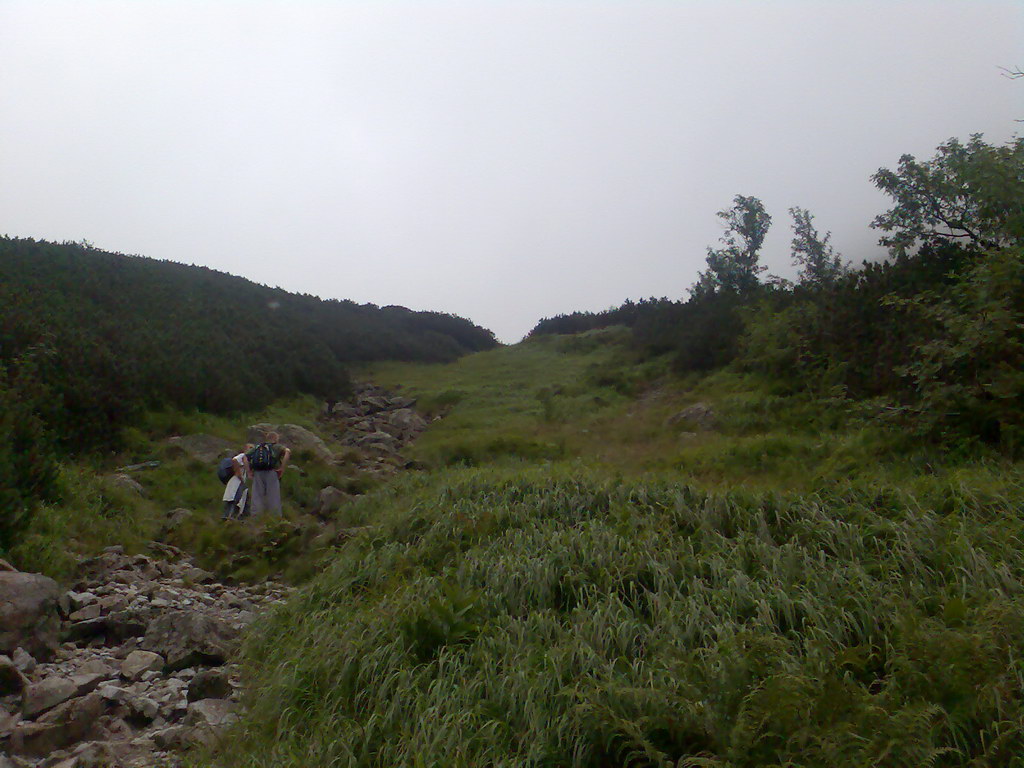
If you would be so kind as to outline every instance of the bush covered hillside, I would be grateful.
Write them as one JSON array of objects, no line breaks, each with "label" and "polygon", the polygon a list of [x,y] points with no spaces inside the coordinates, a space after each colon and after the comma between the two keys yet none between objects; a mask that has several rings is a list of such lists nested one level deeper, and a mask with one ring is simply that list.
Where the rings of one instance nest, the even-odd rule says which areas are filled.
[{"label": "bush covered hillside", "polygon": [[493,334],[461,318],[433,312],[413,312],[401,307],[379,307],[293,294],[205,268],[100,251],[86,246],[0,237],[0,362],[14,379],[31,366],[50,392],[42,414],[66,446],[107,445],[141,408],[165,407],[192,408],[214,413],[259,409],[275,399],[305,393],[337,398],[348,390],[347,364],[371,360],[450,361],[463,354],[495,346]]},{"label": "bush covered hillside", "polygon": [[947,444],[979,440],[1015,455],[1024,447],[1024,250],[1024,138],[996,147],[973,135],[966,143],[953,139],[940,146],[932,159],[922,162],[906,154],[895,171],[882,168],[872,179],[892,200],[892,206],[874,220],[892,259],[854,269],[832,248],[829,235],[819,233],[808,210],[792,207],[792,255],[800,277],[795,285],[777,278],[765,280],[759,260],[760,246],[773,221],[758,198],[737,196],[732,207],[718,213],[726,228],[720,247],[708,248],[707,267],[685,301],[655,300],[628,303],[603,313],[575,313],[542,320],[531,334],[567,333],[619,324],[631,326],[635,347],[648,355],[670,354],[677,372],[705,372],[731,364],[764,373],[788,391],[817,392],[871,402],[876,411],[925,437]]}]

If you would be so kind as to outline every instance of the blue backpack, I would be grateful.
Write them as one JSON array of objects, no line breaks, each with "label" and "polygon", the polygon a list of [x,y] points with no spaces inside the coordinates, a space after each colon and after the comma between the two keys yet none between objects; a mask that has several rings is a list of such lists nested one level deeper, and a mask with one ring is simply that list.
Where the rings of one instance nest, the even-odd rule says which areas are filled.
[{"label": "blue backpack", "polygon": [[218,464],[217,469],[217,475],[221,482],[226,485],[234,474],[233,458],[223,458]]}]

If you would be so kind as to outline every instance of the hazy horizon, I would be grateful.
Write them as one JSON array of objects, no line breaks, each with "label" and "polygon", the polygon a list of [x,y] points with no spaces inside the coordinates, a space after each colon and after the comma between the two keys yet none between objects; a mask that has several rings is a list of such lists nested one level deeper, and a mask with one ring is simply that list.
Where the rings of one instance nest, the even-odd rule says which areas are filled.
[{"label": "hazy horizon", "polygon": [[761,197],[774,220],[762,257],[770,272],[791,278],[789,206],[807,207],[840,252],[856,263],[881,255],[869,221],[888,206],[868,177],[880,167],[895,167],[904,152],[928,159],[943,140],[978,133],[999,144],[1018,134],[1024,111],[1024,83],[1001,76],[999,67],[1024,66],[1024,6],[1017,2],[549,2],[63,2],[0,0],[0,232],[11,236],[91,242],[97,248],[205,266],[298,293],[462,315],[514,343],[544,316],[604,308],[651,296],[683,297],[722,231],[715,214],[739,194]]}]

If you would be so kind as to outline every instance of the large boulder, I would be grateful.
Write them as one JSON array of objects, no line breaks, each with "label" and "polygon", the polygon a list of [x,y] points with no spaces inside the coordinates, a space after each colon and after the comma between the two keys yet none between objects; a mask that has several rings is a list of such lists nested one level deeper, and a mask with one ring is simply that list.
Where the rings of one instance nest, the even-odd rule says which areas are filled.
[{"label": "large boulder", "polygon": [[165,660],[165,669],[170,671],[203,665],[217,666],[223,663],[233,651],[237,641],[238,631],[223,619],[183,610],[175,610],[162,613],[150,623],[142,643],[142,648],[162,655]]},{"label": "large boulder", "polygon": [[307,429],[295,424],[283,424],[277,425],[266,423],[259,423],[249,427],[247,433],[247,441],[254,443],[264,442],[268,433],[277,432],[279,436],[279,442],[295,452],[305,452],[311,454],[320,461],[329,462],[333,460],[334,456],[322,439]]},{"label": "large boulder", "polygon": [[59,607],[61,592],[56,582],[40,574],[0,571],[0,653],[10,654],[20,647],[37,659],[43,661],[49,661],[57,650],[60,624]]},{"label": "large boulder", "polygon": [[223,457],[238,452],[239,446],[229,440],[206,434],[195,434],[169,438],[167,442],[172,449],[181,452],[206,464],[211,464]]}]

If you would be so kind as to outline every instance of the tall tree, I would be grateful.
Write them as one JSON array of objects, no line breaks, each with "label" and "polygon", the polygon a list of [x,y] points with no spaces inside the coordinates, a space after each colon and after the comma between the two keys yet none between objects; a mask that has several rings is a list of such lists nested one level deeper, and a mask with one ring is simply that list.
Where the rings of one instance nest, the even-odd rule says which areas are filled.
[{"label": "tall tree", "polygon": [[696,297],[722,292],[733,293],[744,293],[759,285],[758,275],[766,269],[758,263],[760,250],[772,220],[759,199],[751,196],[736,195],[732,208],[720,211],[716,215],[725,222],[725,232],[720,240],[724,247],[716,249],[709,247],[707,258],[708,269],[700,274],[698,282],[690,291]]},{"label": "tall tree", "polygon": [[800,267],[799,280],[802,284],[818,287],[823,287],[831,285],[849,270],[840,254],[836,253],[829,242],[832,233],[828,232],[822,237],[813,224],[813,217],[806,208],[792,207],[789,212],[793,219],[793,227],[794,236],[792,242],[793,263]]}]

